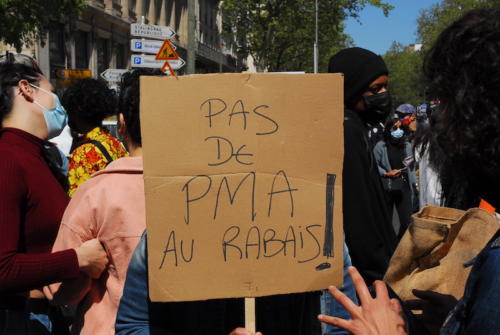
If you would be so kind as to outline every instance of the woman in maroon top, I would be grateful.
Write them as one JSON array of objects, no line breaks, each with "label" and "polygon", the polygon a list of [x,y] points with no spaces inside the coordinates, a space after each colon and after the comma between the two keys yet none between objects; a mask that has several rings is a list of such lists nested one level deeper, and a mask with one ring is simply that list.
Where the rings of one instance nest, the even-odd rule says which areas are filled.
[{"label": "woman in maroon top", "polygon": [[50,83],[44,76],[33,59],[24,55],[7,54],[0,58],[0,251],[0,334],[30,334],[29,325],[29,292],[51,283],[78,278],[80,270],[93,278],[99,277],[107,264],[106,254],[97,239],[88,241],[78,248],[54,253],[50,252],[65,208],[68,202],[68,197],[50,169],[44,156],[44,141],[59,134],[66,123],[67,117]]}]

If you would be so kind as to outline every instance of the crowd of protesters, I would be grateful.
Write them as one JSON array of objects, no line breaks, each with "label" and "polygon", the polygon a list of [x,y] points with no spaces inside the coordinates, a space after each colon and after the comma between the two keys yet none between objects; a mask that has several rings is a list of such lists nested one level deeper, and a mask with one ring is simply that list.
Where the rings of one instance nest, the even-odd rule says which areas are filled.
[{"label": "crowd of protesters", "polygon": [[[327,291],[271,296],[256,299],[257,329],[266,335],[401,334],[499,334],[500,322],[500,242],[495,207],[500,207],[500,104],[500,9],[470,11],[443,31],[425,59],[424,72],[428,85],[440,100],[438,108],[421,111],[408,104],[392,108],[388,85],[390,74],[383,59],[369,50],[347,47],[331,57],[328,72],[344,74],[344,164],[343,168],[344,286]],[[149,300],[148,289],[145,206],[140,118],[140,76],[161,76],[159,70],[131,70],[123,76],[118,95],[99,79],[82,79],[65,91],[61,101],[34,59],[21,54],[7,53],[0,57],[0,298],[0,335],[62,334],[213,334],[252,335],[244,327],[244,305],[242,299],[224,299],[175,303],[154,303]],[[462,247],[477,251],[468,259],[454,262],[454,266],[465,276],[461,285],[450,279],[458,275],[439,262],[449,254],[460,228],[450,228],[469,224],[469,219],[495,227],[490,237],[486,230],[475,232],[490,242]],[[416,230],[426,221],[441,220],[446,234],[441,242],[417,251]],[[69,161],[48,141],[59,134],[68,123],[74,137]],[[424,262],[435,268],[442,265],[443,276],[433,279],[437,284],[418,286],[423,281],[412,281]],[[102,125],[103,119],[113,115],[117,117],[119,140]],[[399,258],[420,253],[404,270],[393,270],[402,264]],[[393,291],[383,280],[392,283],[394,273],[402,273]],[[399,289],[402,281],[413,294],[411,300]],[[440,291],[422,290],[434,287],[445,288]],[[443,207],[454,209],[452,218]],[[433,236],[424,236],[422,240],[431,241]]]}]

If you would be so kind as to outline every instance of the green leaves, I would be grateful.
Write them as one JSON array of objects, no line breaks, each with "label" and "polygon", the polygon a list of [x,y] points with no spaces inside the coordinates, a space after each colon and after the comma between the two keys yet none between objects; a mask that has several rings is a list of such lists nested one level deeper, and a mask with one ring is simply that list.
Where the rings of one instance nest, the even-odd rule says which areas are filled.
[{"label": "green leaves", "polygon": [[7,44],[13,45],[17,50],[21,49],[23,45],[30,45],[35,39],[39,38],[44,39],[46,31],[56,22],[63,22],[79,14],[81,10],[85,5],[84,0],[46,0],[42,1],[36,0],[0,0],[0,40]]},{"label": "green leaves", "polygon": [[424,86],[422,83],[422,76],[421,72],[422,64],[422,53],[418,51],[414,51],[412,48],[406,47],[399,43],[393,42],[391,48],[383,57],[389,69],[389,88],[393,101],[393,106],[396,107],[404,103],[409,103],[413,105],[418,105],[425,101]]},{"label": "green leaves", "polygon": [[391,48],[384,56],[386,62],[390,72],[390,76],[389,85],[393,99],[394,106],[404,103],[419,104],[433,99],[432,92],[427,91],[423,77],[422,68],[424,56],[434,44],[440,33],[453,22],[472,9],[481,8],[489,8],[500,5],[500,0],[442,0],[441,2],[427,9],[421,11],[417,22],[418,26],[417,31],[418,40],[423,44],[423,51],[416,52],[398,43],[394,42]]},{"label": "green leaves", "polygon": [[[237,50],[240,56],[252,55],[259,70],[278,71],[303,71],[312,72],[313,66],[313,47],[315,39],[315,0],[224,0],[223,5],[223,21],[225,29],[225,35],[236,38],[237,44]],[[351,40],[344,30],[344,20],[350,16],[354,16],[367,5],[372,5],[380,8],[387,14],[392,7],[379,0],[318,0],[319,8],[319,67],[322,72],[326,71],[329,57],[335,52],[352,44]]]},{"label": "green leaves", "polygon": [[440,3],[435,5],[428,9],[421,11],[420,16],[417,21],[418,25],[417,34],[419,39],[424,45],[424,50],[429,50],[441,32],[453,22],[458,19],[467,12],[473,9],[482,8],[491,8],[500,5],[500,0],[442,0]]}]

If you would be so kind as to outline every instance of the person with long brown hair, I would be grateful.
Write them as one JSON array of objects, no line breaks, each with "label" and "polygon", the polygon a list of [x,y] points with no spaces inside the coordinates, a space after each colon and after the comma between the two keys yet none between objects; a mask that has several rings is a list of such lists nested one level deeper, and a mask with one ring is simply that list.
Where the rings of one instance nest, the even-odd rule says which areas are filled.
[{"label": "person with long brown hair", "polygon": [[[487,201],[496,208],[500,208],[500,105],[500,9],[470,11],[442,32],[424,62],[424,71],[432,89],[440,99],[439,118],[434,129],[437,140],[433,145],[439,145],[443,153],[439,171],[439,178],[464,178],[470,187],[470,192]],[[465,266],[473,265],[466,286],[463,298],[455,305],[446,302],[446,296],[428,290],[426,296],[421,302],[424,320],[429,315],[442,324],[439,334],[454,335],[463,334],[486,335],[498,334],[500,325],[500,230],[478,255]],[[353,320],[344,320],[323,315],[318,317],[321,321],[344,328],[354,334],[387,335],[407,333],[401,306],[397,300],[390,299],[385,284],[380,281],[375,282],[376,298],[371,296],[362,278],[356,270],[351,267],[350,272],[360,298],[361,306],[354,305],[352,301],[332,286],[329,291],[351,314]],[[443,195],[445,199],[450,189],[443,183]],[[443,312],[453,308],[449,314]]]}]

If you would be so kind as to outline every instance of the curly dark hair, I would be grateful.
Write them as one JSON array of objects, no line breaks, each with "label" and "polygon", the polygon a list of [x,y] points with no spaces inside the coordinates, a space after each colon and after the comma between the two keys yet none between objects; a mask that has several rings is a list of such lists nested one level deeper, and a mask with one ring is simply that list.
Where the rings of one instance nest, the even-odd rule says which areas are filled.
[{"label": "curly dark hair", "polygon": [[19,63],[1,62],[0,65],[0,126],[4,119],[11,111],[14,97],[14,88],[18,86],[20,80],[27,80],[30,84],[38,85],[39,82],[43,74],[39,69],[25,64]]},{"label": "curly dark hair", "polygon": [[[427,56],[424,65],[424,72],[432,91],[441,101],[438,112],[439,119],[434,128],[434,138],[430,147],[430,162],[436,165],[443,187],[443,195],[447,202],[453,197],[468,196],[470,191],[495,203],[499,207],[500,192],[494,190],[500,181],[500,8],[487,10],[475,10],[466,14],[442,32]],[[454,184],[462,179],[469,185],[467,190],[461,189],[462,195],[457,194]]]},{"label": "curly dark hair", "polygon": [[153,76],[162,75],[161,71],[157,70],[143,69],[137,69],[128,72],[123,75],[121,81],[118,108],[118,113],[123,114],[125,122],[127,126],[127,132],[133,142],[142,147],[142,141],[140,125],[140,117],[139,113],[140,105],[140,82],[139,80],[140,76]]},{"label": "curly dark hair", "polygon": [[108,87],[107,83],[100,79],[86,78],[77,81],[65,91],[61,102],[67,111],[70,118],[75,117],[95,127],[100,126],[102,122],[105,118],[116,114],[117,99],[116,92]]}]

